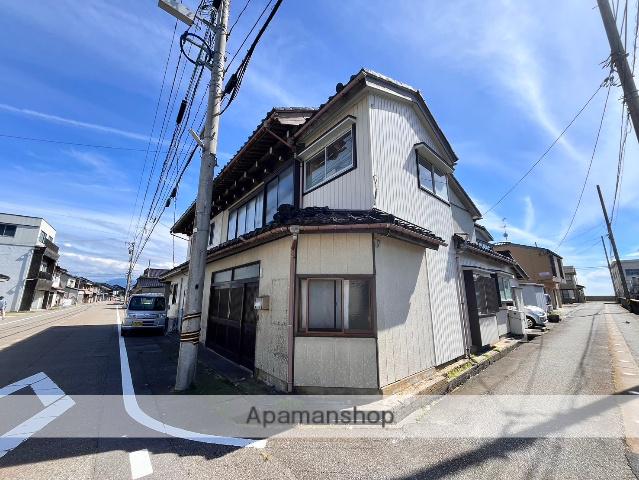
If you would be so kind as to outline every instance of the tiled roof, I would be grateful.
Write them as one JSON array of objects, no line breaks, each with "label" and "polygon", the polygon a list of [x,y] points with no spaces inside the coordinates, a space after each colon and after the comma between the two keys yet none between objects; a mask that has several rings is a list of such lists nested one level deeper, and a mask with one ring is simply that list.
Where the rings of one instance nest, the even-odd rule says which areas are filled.
[{"label": "tiled roof", "polygon": [[[378,225],[382,228],[387,225],[393,226],[415,234],[431,244],[442,245],[447,243],[429,230],[377,209],[365,210],[338,210],[325,207],[310,207],[299,209],[287,204],[280,206],[272,222],[247,234],[220,244],[208,250],[208,255],[210,256],[239,244],[243,244],[258,236],[282,227],[295,226],[323,226]],[[164,274],[163,277],[184,269],[189,262],[185,262]]]},{"label": "tiled roof", "polygon": [[[139,277],[137,280],[134,288],[164,288],[164,283],[159,280],[159,278],[153,277],[154,278],[148,277]],[[167,270],[162,270],[163,274],[167,272]]]},{"label": "tiled roof", "polygon": [[497,252],[493,249],[492,245],[484,242],[471,242],[456,234],[456,238],[459,246],[474,253],[498,260],[513,265],[518,263],[511,257],[502,253]]}]

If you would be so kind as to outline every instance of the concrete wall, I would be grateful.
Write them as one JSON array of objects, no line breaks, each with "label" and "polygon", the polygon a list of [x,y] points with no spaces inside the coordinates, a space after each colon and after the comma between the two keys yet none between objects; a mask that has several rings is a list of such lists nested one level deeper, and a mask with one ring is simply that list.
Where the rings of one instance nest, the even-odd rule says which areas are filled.
[{"label": "concrete wall", "polygon": [[436,362],[429,288],[429,273],[427,255],[424,248],[398,240],[376,235],[375,245],[376,293],[378,351],[380,388],[434,366]]},{"label": "concrete wall", "polygon": [[291,237],[286,237],[208,264],[206,269],[202,315],[202,333],[200,341],[204,343],[206,336],[206,321],[208,317],[209,298],[212,273],[218,271],[237,266],[260,261],[259,296],[270,295],[270,310],[260,310],[257,324],[255,365],[258,377],[264,372],[271,381],[280,381],[276,386],[281,389],[285,388],[287,378],[288,340],[287,332],[288,318],[288,301]]},{"label": "concrete wall", "polygon": [[19,309],[26,280],[33,253],[33,248],[28,246],[8,245],[0,245],[0,273],[9,276],[9,280],[5,282],[0,282],[0,294],[5,297],[9,311],[16,311]]}]

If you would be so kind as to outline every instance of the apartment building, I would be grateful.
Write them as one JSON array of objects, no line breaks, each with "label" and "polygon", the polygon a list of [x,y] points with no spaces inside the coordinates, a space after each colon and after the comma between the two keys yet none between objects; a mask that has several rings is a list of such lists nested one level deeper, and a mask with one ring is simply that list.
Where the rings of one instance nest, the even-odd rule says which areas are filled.
[{"label": "apartment building", "polygon": [[578,284],[577,273],[574,266],[564,266],[565,281],[561,285],[561,295],[563,303],[584,303],[586,300],[584,290],[584,286]]},{"label": "apartment building", "polygon": [[4,213],[0,213],[0,274],[8,279],[0,283],[0,295],[4,296],[7,301],[9,311],[27,311],[33,309],[47,308],[51,296],[55,295],[56,290],[53,286],[54,269],[59,257],[58,248],[54,241],[56,233],[55,229],[42,218]]},{"label": "apartment building", "polygon": [[[495,251],[488,241],[491,237],[483,227],[476,225],[480,212],[454,176],[458,159],[418,90],[372,71],[360,70],[319,108],[276,108],[271,110],[215,179],[201,327],[199,342],[254,372],[257,377],[281,390],[305,392],[383,392],[430,373],[436,368],[495,341],[503,334],[523,334],[522,294],[517,291],[517,278],[525,274],[512,257]],[[170,285],[169,316],[182,315],[188,278],[188,261],[161,276]],[[173,226],[171,232],[192,235],[194,212],[193,204]]]},{"label": "apartment building", "polygon": [[[631,298],[635,299],[639,299],[639,259],[635,260],[621,260],[621,264],[629,291]],[[618,297],[625,297],[624,292],[616,261],[614,259],[611,264],[610,269],[612,275],[615,294]]]}]

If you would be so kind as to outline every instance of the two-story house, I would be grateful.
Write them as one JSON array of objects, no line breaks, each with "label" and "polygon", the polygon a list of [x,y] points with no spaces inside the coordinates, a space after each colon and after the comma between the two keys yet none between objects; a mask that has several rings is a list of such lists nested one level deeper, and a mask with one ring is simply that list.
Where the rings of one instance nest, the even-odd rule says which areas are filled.
[{"label": "two-story house", "polygon": [[584,286],[578,284],[577,273],[574,266],[565,266],[563,268],[565,277],[564,281],[561,285],[561,295],[563,303],[582,303],[586,301],[584,291]]},{"label": "two-story house", "polygon": [[526,245],[509,242],[499,242],[493,248],[498,252],[505,253],[514,258],[529,276],[532,281],[543,285],[546,293],[550,295],[553,308],[560,308],[562,305],[561,286],[565,279],[564,269],[562,263],[562,257],[556,253],[546,248]]},{"label": "two-story house", "polygon": [[[623,270],[626,283],[628,287],[631,298],[635,299],[639,299],[639,260],[621,260],[621,265]],[[612,260],[610,267],[610,271],[612,276],[615,295],[620,298],[625,297],[622,280],[618,269],[616,260]]]},{"label": "two-story house", "polygon": [[[522,334],[521,317],[509,319],[500,309],[514,309],[517,263],[481,241],[487,237],[484,228],[474,226],[481,214],[454,176],[456,156],[417,89],[363,69],[318,108],[276,108],[270,111],[214,181],[213,205],[199,342],[255,372],[256,376],[282,390],[379,392],[432,372],[434,368],[454,360],[510,331]],[[181,315],[187,286],[188,261],[161,276],[170,285],[169,316]],[[192,235],[194,212],[193,204],[172,227],[173,232]]]},{"label": "two-story house", "polygon": [[54,268],[59,257],[58,248],[53,242],[56,234],[55,229],[42,218],[19,215],[0,213],[0,274],[9,278],[0,284],[0,295],[4,296],[7,301],[9,311],[27,311],[33,309],[46,308],[49,303],[49,297],[54,294],[53,283]]}]

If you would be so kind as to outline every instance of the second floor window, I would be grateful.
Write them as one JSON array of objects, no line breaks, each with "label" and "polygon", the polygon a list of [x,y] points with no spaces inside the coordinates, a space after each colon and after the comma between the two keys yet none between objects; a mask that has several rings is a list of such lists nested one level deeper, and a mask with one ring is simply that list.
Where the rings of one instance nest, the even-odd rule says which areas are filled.
[{"label": "second floor window", "polygon": [[353,137],[352,128],[307,160],[304,165],[304,183],[305,191],[310,190],[324,183],[350,169],[354,166],[353,149]]},{"label": "second floor window", "polygon": [[230,240],[261,227],[263,215],[263,192],[261,191],[255,196],[229,212],[228,229],[228,240]]},{"label": "second floor window", "polygon": [[447,201],[448,201],[448,192],[447,177],[445,173],[441,171],[420,155],[418,155],[418,175],[420,188],[424,189]]},{"label": "second floor window", "polygon": [[17,227],[16,225],[8,224],[0,224],[0,236],[7,237],[14,237],[16,232]]}]

